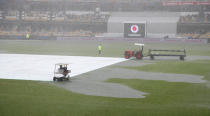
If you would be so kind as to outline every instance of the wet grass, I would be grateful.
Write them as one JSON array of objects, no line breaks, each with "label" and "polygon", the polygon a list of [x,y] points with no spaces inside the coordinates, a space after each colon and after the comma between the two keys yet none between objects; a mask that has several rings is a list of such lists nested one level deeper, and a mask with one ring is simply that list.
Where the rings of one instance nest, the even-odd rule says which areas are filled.
[{"label": "wet grass", "polygon": [[8,80],[0,79],[0,112],[1,116],[13,116],[11,115],[20,116],[77,116],[126,116],[130,115],[141,116],[199,116],[197,115],[205,116],[209,116],[210,112],[210,99],[209,101],[210,93],[209,88],[203,85],[199,84],[175,83],[170,83],[162,81],[153,81],[134,79],[112,79],[108,81],[110,82],[121,83],[129,86],[135,89],[147,92],[149,93],[145,99],[134,99],[99,97],[83,95],[75,93],[44,83],[32,81]]},{"label": "wet grass", "polygon": [[97,41],[58,41],[54,40],[50,41],[48,40],[42,41],[36,40],[30,41],[24,40],[14,41],[4,40],[0,40],[0,53],[8,53],[27,54],[34,54],[53,55],[61,55],[80,56],[91,56],[110,57],[123,57],[124,51],[128,48],[125,46],[129,46],[129,43],[108,42],[104,42],[102,45],[102,54],[100,55],[98,55],[98,48],[99,42]]},{"label": "wet grass", "polygon": [[[9,116],[13,115],[20,116],[61,116],[59,115],[66,116],[72,115],[81,116],[111,116],[109,115],[118,116],[138,115],[141,116],[199,116],[210,116],[210,89],[205,83],[201,84],[184,83],[178,82],[174,83],[170,82],[153,80],[127,79],[114,79],[107,80],[107,82],[123,84],[135,89],[148,93],[145,99],[112,98],[108,97],[100,97],[77,94],[55,86],[44,83],[33,81],[7,80],[0,79],[0,110],[1,116]],[[171,72],[176,73],[181,73],[186,72],[191,74],[195,74],[204,75],[209,73],[209,61],[204,61],[184,62],[179,61],[175,62],[159,62],[156,64],[151,64],[143,66],[139,69],[133,68],[136,70],[146,70],[150,69],[157,72],[164,69],[164,67],[167,67],[167,73]],[[181,66],[183,72],[179,72]],[[161,65],[161,69],[156,67]],[[198,71],[197,68],[202,68]],[[172,71],[174,68],[178,69]]]},{"label": "wet grass", "polygon": [[[210,61],[208,60],[200,60],[198,61],[191,61],[187,62],[179,61],[160,61],[154,64],[149,64],[144,66],[130,67],[123,67],[129,69],[142,71],[153,72],[173,73],[184,74],[190,74],[201,75],[205,77],[204,79],[208,80],[208,82],[199,84],[179,82],[171,82],[152,80],[130,79],[124,79],[114,78],[107,81],[107,82],[118,83],[126,85],[140,91],[147,92],[150,94],[146,95],[146,99],[142,99],[142,103],[149,104],[157,104],[164,109],[166,109],[166,114],[171,115],[183,116],[191,114],[192,115],[200,115],[204,116],[206,115],[210,115],[210,99],[209,101],[210,93],[210,86],[209,82],[210,78]],[[174,114],[173,110],[171,109],[177,110],[178,113],[182,112],[182,114]],[[195,110],[191,112],[188,108]],[[168,107],[165,107],[166,103]],[[181,112],[179,108],[183,109],[181,110]]]},{"label": "wet grass", "polygon": [[[14,41],[8,40],[0,40],[0,53],[7,53],[28,54],[40,54],[59,55],[63,55],[84,56],[99,56],[98,54],[97,47],[100,42],[96,41],[66,41],[46,40],[12,40]],[[144,48],[144,55],[148,54],[148,49],[170,49],[181,50],[186,49],[187,53],[187,55],[197,55],[210,56],[210,44],[191,44],[171,43],[146,43]],[[139,48],[138,46],[134,46],[134,42],[130,42],[120,41],[121,42],[113,41],[106,41],[102,42],[102,52],[101,57],[123,57],[125,49],[126,50],[138,50]]]},{"label": "wet grass", "polygon": [[157,61],[157,62],[153,64],[149,64],[144,66],[130,67],[124,67],[130,69],[143,71],[150,72],[158,72],[169,73],[186,74],[202,75],[204,76],[206,80],[210,80],[210,60],[200,60],[196,61],[164,61]]},{"label": "wet grass", "polygon": [[[154,106],[158,106],[158,108],[153,107],[150,111],[156,111],[157,115],[179,116],[183,116],[194,115],[194,116],[199,115],[206,116],[210,114],[210,99],[209,101],[210,93],[210,88],[209,88],[203,84],[199,84],[181,83],[171,83],[163,81],[156,81],[136,79],[120,79],[115,78],[108,80],[108,82],[117,83],[123,84],[133,88],[140,91],[147,92],[150,94],[146,95],[146,98],[141,100],[141,104],[144,106],[152,105]],[[149,115],[151,116],[155,115],[153,114],[154,115]],[[145,109],[147,109],[146,106]]]},{"label": "wet grass", "polygon": [[[210,88],[206,84],[176,83],[171,83],[163,81],[157,81],[134,79],[117,79],[113,78],[106,82],[120,83],[141,91],[149,93],[145,99],[133,99],[102,97],[83,95],[67,91],[67,90],[45,83],[34,81],[8,80],[0,79],[0,116],[210,116]],[[70,55],[93,56],[97,56],[97,48],[98,42],[83,42],[61,41],[14,41],[0,40],[0,53],[32,54]],[[177,61],[173,62],[169,61],[160,61],[155,64],[151,64],[140,67],[125,67],[134,70],[138,70],[152,72],[177,73],[203,75],[205,79],[210,80],[210,61],[199,61],[187,62]],[[179,44],[146,44],[145,51],[149,48],[166,49],[176,49],[178,45],[180,49],[186,48],[188,55],[206,55],[210,56],[210,44]],[[103,45],[103,51],[101,56],[110,57],[123,57],[124,50],[131,49],[138,49],[131,43],[105,42]]]}]

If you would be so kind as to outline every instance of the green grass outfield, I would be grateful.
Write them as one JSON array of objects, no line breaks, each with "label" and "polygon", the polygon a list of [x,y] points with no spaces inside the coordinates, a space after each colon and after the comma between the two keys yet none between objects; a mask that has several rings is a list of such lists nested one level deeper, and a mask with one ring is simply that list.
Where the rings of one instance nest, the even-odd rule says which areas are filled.
[{"label": "green grass outfield", "polygon": [[[28,54],[39,54],[60,55],[71,55],[78,56],[76,55],[83,56],[98,56],[97,45],[98,47],[99,42],[95,41],[68,41],[42,40],[44,41],[36,40],[12,40],[14,41],[8,40],[0,40],[0,53],[7,53]],[[146,43],[144,48],[144,54],[148,54],[148,49],[178,49],[176,50],[182,49],[180,50],[186,49],[187,53],[187,55],[195,55],[210,56],[210,44],[190,44],[170,43]],[[103,48],[101,57],[123,57],[124,51],[127,50],[138,50],[139,48],[140,47],[134,46],[134,42],[128,42],[122,41],[118,42],[114,41],[106,41],[102,43]]]},{"label": "green grass outfield", "polygon": [[[132,99],[118,98],[100,97],[83,95],[67,91],[63,89],[44,83],[32,81],[8,80],[0,80],[0,112],[1,116],[38,116],[67,116],[71,115],[76,116],[111,116],[126,116],[130,115],[149,116],[210,116],[210,88],[207,83],[203,84],[179,83],[174,83],[162,81],[155,81],[135,79],[115,79],[114,78],[109,80],[106,82],[119,83],[124,84],[135,89],[143,91],[149,93],[145,99]],[[209,61],[198,62],[197,61],[193,64],[186,62],[177,63],[175,62],[170,62],[171,65],[175,65],[178,67],[182,67],[182,65],[187,65],[191,66],[196,67],[196,65],[203,65],[203,63],[207,63],[204,68],[203,75],[209,76],[205,78],[210,78],[208,69],[210,69]],[[183,70],[193,75],[197,68],[190,70],[190,71],[183,67]],[[141,68],[146,68],[149,66],[155,70],[155,68],[159,63],[153,65],[144,66]],[[162,67],[164,68],[168,66],[168,62],[161,62]],[[168,70],[173,70],[173,66],[168,68]]]},{"label": "green grass outfield", "polygon": [[[157,81],[134,79],[117,79],[113,77],[106,82],[116,83],[120,83],[141,91],[150,93],[143,99],[135,99],[100,97],[77,94],[55,86],[40,82],[34,81],[10,80],[0,79],[0,116],[210,116],[210,89],[209,82],[200,84],[185,83],[177,82],[175,83],[163,81]],[[97,42],[83,43],[78,43],[58,41],[59,42],[51,41],[0,41],[0,52],[5,53],[16,53],[39,54],[75,55],[82,55],[97,56]],[[140,70],[153,72],[176,73],[204,75],[206,80],[210,80],[210,61],[207,60],[199,61],[166,61],[168,62],[159,61],[155,64],[151,64],[140,67],[123,67],[135,70]],[[102,56],[122,57],[123,53],[121,54],[125,49],[134,47],[132,43],[119,43],[104,43],[104,51]],[[209,44],[200,45],[196,44],[180,45],[180,46],[189,49],[191,55],[209,55]],[[164,46],[167,48],[173,48],[178,47],[173,44]],[[163,47],[162,44],[153,44],[153,47]],[[148,44],[150,47],[152,44]]]},{"label": "green grass outfield", "polygon": [[177,61],[158,61],[154,64],[150,64],[145,66],[139,67],[138,66],[134,67],[123,67],[126,68],[136,70],[144,71],[149,72],[155,72],[170,73],[185,74],[202,75],[206,78],[203,79],[210,81],[210,60],[199,60],[195,61],[187,61],[183,62]]}]

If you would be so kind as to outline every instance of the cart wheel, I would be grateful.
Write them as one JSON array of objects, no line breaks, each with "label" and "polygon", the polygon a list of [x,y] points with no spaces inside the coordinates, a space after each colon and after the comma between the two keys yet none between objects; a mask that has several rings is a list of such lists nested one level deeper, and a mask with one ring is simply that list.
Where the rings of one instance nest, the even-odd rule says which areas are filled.
[{"label": "cart wheel", "polygon": [[150,57],[151,60],[154,60],[154,56],[152,54]]},{"label": "cart wheel", "polygon": [[125,58],[128,59],[130,58],[130,55],[129,54],[125,54]]},{"label": "cart wheel", "polygon": [[70,80],[70,76],[68,75],[66,79],[68,82]]},{"label": "cart wheel", "polygon": [[136,59],[141,59],[141,57],[142,56],[138,55],[137,54]]},{"label": "cart wheel", "polygon": [[57,78],[53,77],[53,81],[56,81],[56,79]]},{"label": "cart wheel", "polygon": [[136,52],[135,57],[136,55],[136,59],[142,59],[143,56],[141,52]]},{"label": "cart wheel", "polygon": [[126,51],[124,52],[124,56],[127,60],[128,59],[131,57],[128,51]]},{"label": "cart wheel", "polygon": [[180,56],[180,60],[184,60],[184,56]]}]

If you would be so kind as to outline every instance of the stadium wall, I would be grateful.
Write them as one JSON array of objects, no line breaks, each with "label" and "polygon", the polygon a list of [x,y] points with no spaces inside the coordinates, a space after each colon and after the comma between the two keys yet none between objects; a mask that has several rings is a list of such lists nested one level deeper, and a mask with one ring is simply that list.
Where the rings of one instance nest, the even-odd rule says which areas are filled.
[{"label": "stadium wall", "polygon": [[123,31],[124,27],[123,26],[124,22],[146,22],[146,37],[153,38],[168,36],[171,37],[175,37],[175,36],[177,32],[177,23],[179,19],[180,13],[173,12],[175,13],[169,12],[171,13],[165,12],[143,12],[139,13],[127,12],[123,13],[122,12],[118,13],[112,13],[110,18],[109,18],[107,26],[107,32],[109,33],[104,35],[110,37],[108,36],[116,35],[116,33],[119,37],[123,37],[124,29]]},{"label": "stadium wall", "polygon": [[130,42],[135,43],[133,42],[146,43],[191,43],[200,44],[204,44],[208,43],[208,39],[195,39],[179,38],[166,38],[168,39],[160,38],[132,38],[116,37],[57,37],[56,41],[57,40],[63,40],[80,41],[115,41],[119,42],[121,41]]},{"label": "stadium wall", "polygon": [[160,38],[133,38],[115,37],[73,37],[57,36],[59,37],[54,36],[50,37],[44,36],[31,36],[30,39],[27,39],[23,36],[0,36],[0,40],[32,40],[61,40],[80,41],[114,41],[121,42],[119,41],[132,42],[149,43],[164,43],[162,42],[171,43],[196,43],[203,44],[210,43],[210,39],[196,39],[178,38],[166,38],[168,39]]}]

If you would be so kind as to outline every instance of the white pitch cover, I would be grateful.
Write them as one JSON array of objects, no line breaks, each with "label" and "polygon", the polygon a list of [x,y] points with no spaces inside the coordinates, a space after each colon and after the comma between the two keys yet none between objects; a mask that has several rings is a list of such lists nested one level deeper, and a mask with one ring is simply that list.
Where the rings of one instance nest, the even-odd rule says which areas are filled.
[{"label": "white pitch cover", "polygon": [[38,55],[18,54],[0,54],[0,78],[9,79],[31,80],[46,81],[52,81],[54,72],[54,67],[56,63],[68,63],[70,64],[70,68],[72,71],[71,75],[72,77],[77,75],[91,71],[107,66],[124,61],[127,59],[121,58],[117,58],[101,57],[97,57],[77,56],[66,56],[46,55]]}]

